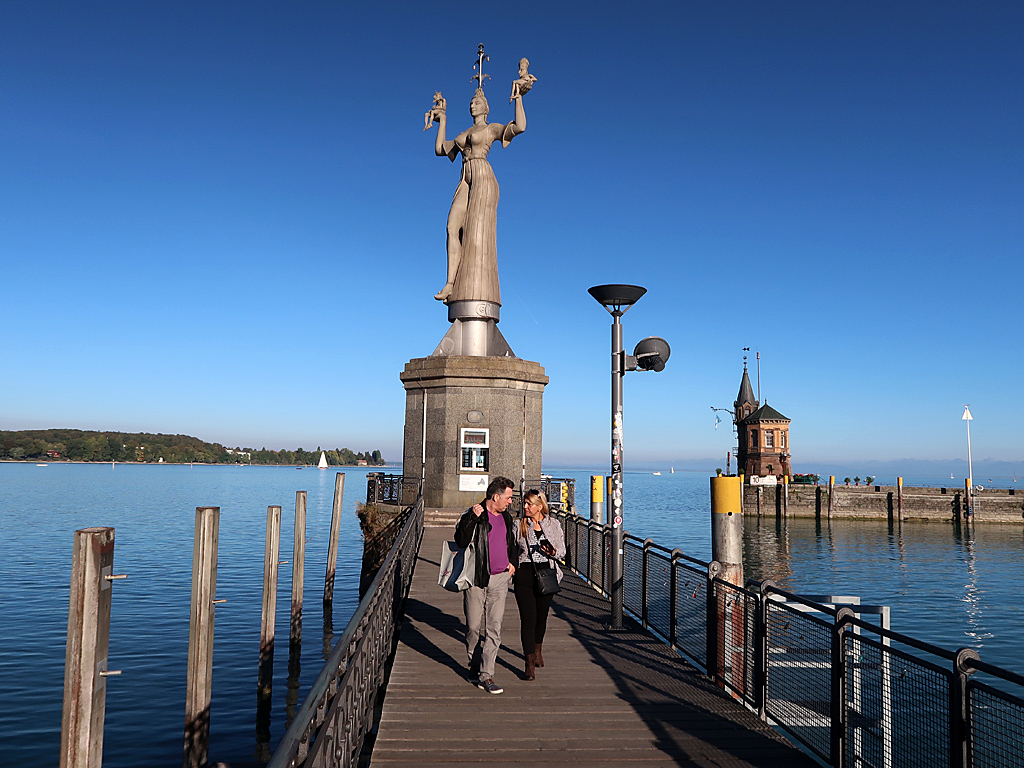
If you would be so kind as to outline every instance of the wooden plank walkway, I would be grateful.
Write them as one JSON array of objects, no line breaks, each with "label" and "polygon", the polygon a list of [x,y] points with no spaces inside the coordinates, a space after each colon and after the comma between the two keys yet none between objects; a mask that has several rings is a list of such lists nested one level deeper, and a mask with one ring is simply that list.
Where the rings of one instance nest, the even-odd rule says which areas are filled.
[{"label": "wooden plank walkway", "polygon": [[816,763],[711,684],[663,644],[639,630],[610,634],[601,629],[609,614],[608,602],[577,578],[567,574],[553,607],[544,644],[545,668],[537,670],[536,682],[523,681],[518,609],[513,594],[508,597],[495,679],[506,691],[501,695],[487,694],[470,683],[465,665],[462,596],[442,590],[436,583],[442,543],[454,535],[450,528],[429,528],[425,530],[370,767],[459,765],[480,761],[492,766],[587,766],[591,768],[621,768],[622,764],[702,766],[725,768],[809,768]]}]

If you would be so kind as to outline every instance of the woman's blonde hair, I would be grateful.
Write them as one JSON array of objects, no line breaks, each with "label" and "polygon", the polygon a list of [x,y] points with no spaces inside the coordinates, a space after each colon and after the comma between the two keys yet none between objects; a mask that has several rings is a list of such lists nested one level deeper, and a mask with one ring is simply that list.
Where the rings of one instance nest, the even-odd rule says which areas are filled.
[{"label": "woman's blonde hair", "polygon": [[542,511],[542,517],[545,518],[549,516],[549,508],[544,494],[536,489],[532,489],[527,492],[523,498],[523,516],[520,522],[520,533],[523,538],[526,538],[531,520],[526,515],[526,505],[529,503],[539,503]]}]

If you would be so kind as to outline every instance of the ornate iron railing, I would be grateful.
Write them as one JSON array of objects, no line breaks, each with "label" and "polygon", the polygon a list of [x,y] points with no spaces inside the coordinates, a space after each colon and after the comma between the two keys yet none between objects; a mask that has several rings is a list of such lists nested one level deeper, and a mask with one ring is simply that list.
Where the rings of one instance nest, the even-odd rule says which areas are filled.
[{"label": "ornate iron railing", "polygon": [[364,598],[363,598],[269,762],[268,768],[293,768],[297,766],[343,768],[356,765],[366,736],[373,723],[375,698],[384,678],[385,666],[394,649],[397,636],[396,631],[411,581],[423,530],[424,513],[423,502],[419,498]]},{"label": "ornate iron railing", "polygon": [[[769,581],[749,582],[742,588],[718,578],[720,564],[704,562],[628,534],[624,535],[624,608],[644,627],[667,642],[724,689],[769,722],[782,729],[825,764],[837,768],[901,768],[905,766],[980,768],[1024,765],[1024,677],[981,661],[974,649],[947,650],[858,618],[856,606],[822,603],[782,590]],[[610,528],[572,514],[554,513],[563,526],[567,547],[566,564],[603,594],[609,595]]]},{"label": "ornate iron railing", "polygon": [[[367,474],[367,483],[366,504],[380,503],[398,505],[403,504],[403,498],[408,499],[418,494],[419,478],[372,472]],[[537,479],[526,479],[523,484],[523,492],[533,489],[541,490],[548,499],[551,508],[562,512],[575,510],[575,478],[561,478],[545,477]],[[517,491],[513,504],[513,512],[521,511],[521,494]]]},{"label": "ornate iron railing", "polygon": [[386,474],[381,472],[372,472],[367,474],[367,485],[366,504],[372,504],[381,503],[385,504],[402,505],[403,475]]}]

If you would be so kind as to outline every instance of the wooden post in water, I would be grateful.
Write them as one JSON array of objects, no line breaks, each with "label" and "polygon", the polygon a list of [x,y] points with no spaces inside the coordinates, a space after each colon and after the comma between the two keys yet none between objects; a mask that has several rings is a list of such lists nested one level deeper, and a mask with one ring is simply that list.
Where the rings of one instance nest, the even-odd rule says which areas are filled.
[{"label": "wooden post in water", "polygon": [[111,527],[94,527],[75,531],[74,537],[68,620],[63,706],[59,764],[61,768],[100,768],[102,756],[108,645],[111,607],[111,580],[115,530]]},{"label": "wooden post in water", "polygon": [[332,516],[323,600],[325,604],[333,604],[334,587],[342,511],[345,480],[345,473],[338,472],[336,478]]},{"label": "wooden post in water", "polygon": [[306,491],[297,491],[295,507],[292,583],[291,602],[290,643],[301,642],[305,543],[307,495]]},{"label": "wooden post in water", "polygon": [[898,521],[903,521],[903,477],[897,477],[897,503]]},{"label": "wooden post in water", "polygon": [[831,519],[833,514],[834,495],[835,487],[835,476],[829,476],[829,495],[827,513],[828,518]]},{"label": "wooden post in water", "polygon": [[[264,666],[273,656],[275,634],[276,602],[280,548],[281,518],[281,506],[268,506],[267,513],[263,592],[260,646],[260,668],[262,672]],[[263,683],[261,674],[261,689]]]},{"label": "wooden post in water", "polygon": [[788,481],[789,479],[788,475],[783,475],[783,517],[788,517],[788,501],[789,485]]},{"label": "wooden post in water", "polygon": [[212,673],[214,626],[214,604],[216,592],[216,579],[220,507],[197,507],[194,539],[190,626],[188,652],[183,768],[200,768],[207,765],[210,724],[210,706],[212,690]]},{"label": "wooden post in water", "polygon": [[759,519],[762,515],[762,488],[759,484],[756,489],[757,515]]}]

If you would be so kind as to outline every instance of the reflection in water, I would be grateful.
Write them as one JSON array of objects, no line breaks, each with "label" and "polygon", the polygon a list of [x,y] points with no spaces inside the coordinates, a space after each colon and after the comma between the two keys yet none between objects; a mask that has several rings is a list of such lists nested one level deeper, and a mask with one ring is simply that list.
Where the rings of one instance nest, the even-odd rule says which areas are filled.
[{"label": "reflection in water", "polygon": [[767,516],[761,517],[751,516],[745,518],[744,549],[744,570],[745,578],[759,580],[770,579],[781,586],[792,577],[789,553],[788,521],[780,516],[773,520]]},{"label": "reflection in water", "polygon": [[271,755],[270,747],[271,731],[271,702],[273,670],[274,643],[272,639],[260,652],[257,690],[256,731],[256,744],[254,752],[254,759],[259,762],[268,762]]},{"label": "reflection in water", "polygon": [[984,646],[984,641],[994,636],[982,626],[982,605],[983,591],[979,585],[978,565],[975,544],[975,528],[972,517],[966,517],[963,522],[955,521],[953,528],[954,540],[964,555],[967,573],[967,582],[964,586],[964,594],[961,598],[966,605],[966,616],[969,628],[965,633],[975,641],[971,644],[976,650]]},{"label": "reflection in water", "polygon": [[322,654],[324,661],[328,660],[333,644],[334,635],[333,624],[333,603],[325,601],[323,604],[323,643]]},{"label": "reflection in water", "polygon": [[299,694],[301,663],[301,639],[295,638],[290,641],[289,646],[288,674],[286,684],[286,714],[285,731],[291,725],[294,719],[299,701]]}]

